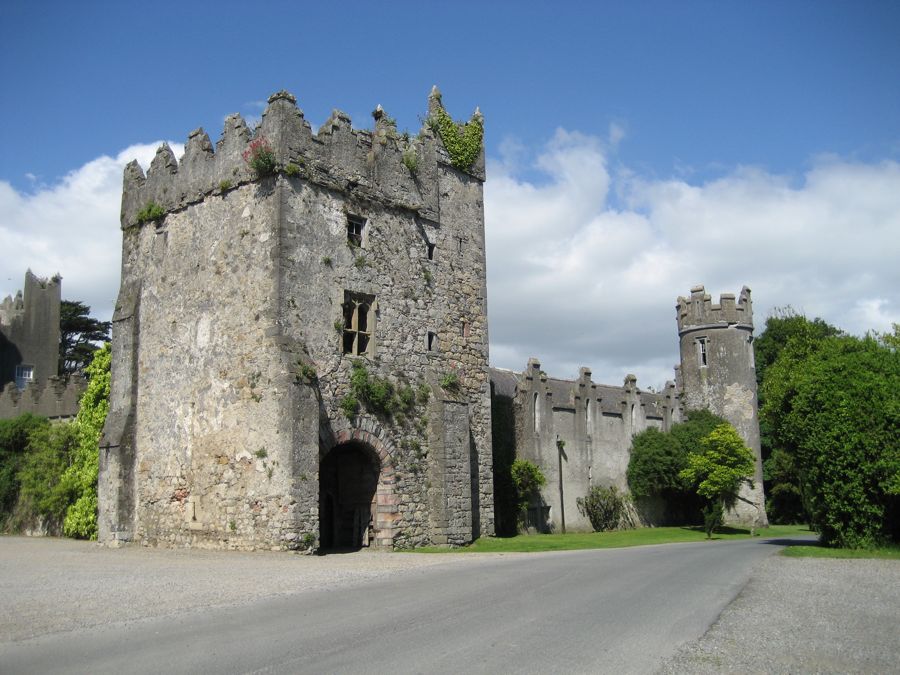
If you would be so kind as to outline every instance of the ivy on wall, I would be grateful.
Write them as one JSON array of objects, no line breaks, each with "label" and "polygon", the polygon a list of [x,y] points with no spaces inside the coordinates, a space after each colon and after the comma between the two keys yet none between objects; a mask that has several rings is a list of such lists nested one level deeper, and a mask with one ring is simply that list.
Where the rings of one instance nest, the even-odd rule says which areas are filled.
[{"label": "ivy on wall", "polygon": [[457,124],[445,110],[439,107],[433,118],[433,128],[435,128],[450,156],[453,166],[462,170],[468,170],[478,157],[482,149],[483,135],[483,124],[478,116],[463,125]]}]

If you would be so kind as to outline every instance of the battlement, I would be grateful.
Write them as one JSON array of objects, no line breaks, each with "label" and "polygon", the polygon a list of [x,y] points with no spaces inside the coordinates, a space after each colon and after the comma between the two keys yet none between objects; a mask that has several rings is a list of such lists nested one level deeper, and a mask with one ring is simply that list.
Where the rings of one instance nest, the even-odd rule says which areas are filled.
[{"label": "battlement", "polygon": [[60,285],[61,277],[56,275],[48,279],[38,277],[29,269],[26,273],[23,289],[18,291],[15,296],[7,296],[0,304],[0,326],[9,328],[15,320],[23,320],[28,313],[30,308],[40,302],[44,302],[43,297],[45,296],[51,299],[58,298],[60,294]]},{"label": "battlement", "polygon": [[725,293],[721,294],[719,304],[712,304],[711,295],[707,294],[703,285],[692,287],[690,297],[679,296],[676,306],[676,312],[679,334],[686,330],[705,326],[726,325],[738,325],[753,328],[752,314],[751,290],[744,285],[736,301],[735,294]]},{"label": "battlement", "polygon": [[[301,178],[328,188],[351,193],[360,198],[373,197],[398,207],[414,211],[428,220],[438,220],[437,178],[439,169],[453,166],[450,154],[438,135],[427,122],[416,137],[398,133],[395,123],[379,105],[373,112],[374,130],[354,129],[347,114],[335,109],[315,135],[293,95],[283,90],[270,96],[260,126],[252,132],[238,113],[226,118],[223,132],[214,149],[209,137],[201,127],[190,133],[180,163],[167,143],[160,146],[146,174],[135,160],[125,167],[121,216],[122,229],[138,225],[138,212],[152,202],[169,212],[251,182],[256,178],[243,157],[252,141],[264,139],[274,154],[279,174]],[[484,180],[484,148],[465,173],[480,181]],[[428,106],[430,121],[443,109],[440,92],[434,87],[429,97]],[[481,113],[476,110],[472,119],[482,124]]]},{"label": "battlement", "polygon": [[10,419],[28,413],[53,419],[73,418],[78,412],[79,400],[86,388],[86,379],[77,376],[69,379],[58,377],[51,377],[39,382],[31,383],[21,392],[14,383],[9,383],[0,390],[0,419]]}]

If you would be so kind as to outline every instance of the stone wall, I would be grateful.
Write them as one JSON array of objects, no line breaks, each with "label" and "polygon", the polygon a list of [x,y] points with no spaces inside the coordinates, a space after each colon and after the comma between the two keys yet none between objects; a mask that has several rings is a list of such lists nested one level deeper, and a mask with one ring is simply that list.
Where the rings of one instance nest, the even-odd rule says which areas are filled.
[{"label": "stone wall", "polygon": [[577,510],[577,499],[585,496],[593,486],[614,486],[627,491],[626,475],[632,436],[651,426],[664,430],[681,419],[681,410],[674,385],[670,383],[662,393],[643,392],[638,389],[634,376],[627,376],[622,387],[593,383],[589,368],[582,368],[578,380],[565,380],[549,377],[543,372],[537,359],[531,359],[523,373],[494,369],[490,370],[495,396],[511,399],[515,418],[515,455],[537,463],[548,481],[541,493],[540,504],[534,504],[531,519],[538,517],[538,528],[560,531],[565,520],[566,531],[591,531],[590,522]]},{"label": "stone wall", "polygon": [[[292,548],[315,546],[325,497],[319,490],[320,462],[336,448],[365,447],[378,472],[370,523],[376,546],[462,543],[493,531],[493,486],[488,379],[483,206],[483,154],[467,172],[454,168],[440,139],[426,126],[415,139],[403,138],[379,106],[373,132],[353,129],[348,117],[337,110],[315,135],[288,93],[272,96],[259,128],[252,134],[238,116],[230,116],[215,151],[203,130],[192,132],[180,164],[163,145],[145,177],[136,162],[126,167],[122,209],[124,274],[114,323],[111,407],[102,443],[100,487],[101,540],[135,539],[148,544]],[[381,412],[364,403],[349,418],[341,403],[351,394],[354,363],[370,375],[419,392],[418,401],[401,411]],[[267,143],[280,166],[276,175],[256,178],[242,159],[251,139]],[[368,348],[347,352],[345,340],[361,340],[346,309],[352,301],[366,304]],[[154,223],[138,223],[140,210],[153,203],[166,213]],[[428,100],[431,112],[442,105],[436,89]],[[347,233],[352,220],[360,229],[358,242]]]}]

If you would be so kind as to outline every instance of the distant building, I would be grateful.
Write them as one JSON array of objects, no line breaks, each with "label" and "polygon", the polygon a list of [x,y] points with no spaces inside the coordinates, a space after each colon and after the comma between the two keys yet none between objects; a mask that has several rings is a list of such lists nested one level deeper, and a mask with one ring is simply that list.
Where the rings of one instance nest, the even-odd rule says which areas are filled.
[{"label": "distant building", "polygon": [[60,329],[61,278],[57,275],[47,280],[38,277],[28,270],[25,277],[23,289],[18,292],[15,297],[7,296],[0,305],[0,419],[9,418],[28,413],[54,418],[74,416],[77,412],[78,398],[84,387],[81,378],[74,379],[69,383],[58,377]]}]

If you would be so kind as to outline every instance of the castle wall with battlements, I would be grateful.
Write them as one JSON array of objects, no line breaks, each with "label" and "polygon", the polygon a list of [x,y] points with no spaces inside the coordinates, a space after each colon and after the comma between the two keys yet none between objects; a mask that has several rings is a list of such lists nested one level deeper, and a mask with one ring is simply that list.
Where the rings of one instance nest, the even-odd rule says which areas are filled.
[{"label": "castle wall with battlements", "polygon": [[[348,116],[338,111],[314,134],[291,94],[272,95],[259,128],[252,133],[238,115],[229,117],[215,149],[202,129],[191,133],[181,162],[163,145],[145,176],[136,162],[126,167],[122,205],[123,250],[122,283],[113,322],[113,355],[110,412],[102,441],[99,490],[101,541],[127,540],[159,545],[247,548],[314,548],[332,536],[321,520],[351,498],[335,494],[334,484],[350,480],[330,461],[336,451],[362,452],[361,468],[374,467],[372,508],[356,505],[341,527],[363,528],[362,542],[382,547],[464,543],[493,530],[493,479],[490,428],[482,183],[484,179],[483,155],[464,171],[455,167],[440,138],[426,126],[415,139],[402,137],[380,107],[372,131],[354,129]],[[362,401],[348,414],[355,364],[416,400],[387,414]],[[254,141],[271,149],[278,167],[274,175],[257,177],[243,157]],[[138,222],[149,204],[165,213],[153,222]],[[428,101],[431,113],[443,106],[436,89]]]}]

